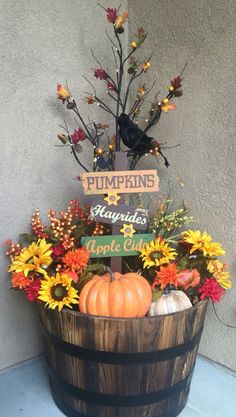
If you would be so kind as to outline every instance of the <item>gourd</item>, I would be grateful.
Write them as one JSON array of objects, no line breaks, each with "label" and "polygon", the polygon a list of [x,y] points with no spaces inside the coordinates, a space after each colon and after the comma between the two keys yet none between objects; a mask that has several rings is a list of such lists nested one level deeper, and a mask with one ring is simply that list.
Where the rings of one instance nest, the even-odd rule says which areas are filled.
[{"label": "gourd", "polygon": [[192,307],[192,305],[189,299],[186,294],[182,291],[178,290],[166,290],[166,292],[156,301],[151,303],[151,305],[148,314],[150,316],[168,314],[184,310]]},{"label": "gourd", "polygon": [[90,281],[86,283],[81,292],[79,306],[80,312],[94,315],[116,317],[124,318],[127,317],[142,317],[147,314],[152,298],[152,293],[151,288],[146,279],[137,273],[131,272],[123,275],[117,272],[113,273],[110,268],[106,268],[106,271],[102,276],[98,275],[94,275]]}]

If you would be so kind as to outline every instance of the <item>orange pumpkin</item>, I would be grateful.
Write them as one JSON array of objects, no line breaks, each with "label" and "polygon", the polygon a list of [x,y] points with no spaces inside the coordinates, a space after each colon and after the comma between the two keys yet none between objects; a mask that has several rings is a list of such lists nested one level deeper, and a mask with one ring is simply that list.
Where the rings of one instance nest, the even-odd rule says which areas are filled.
[{"label": "orange pumpkin", "polygon": [[117,272],[113,273],[109,268],[102,276],[94,275],[93,277],[83,288],[80,295],[80,300],[79,307],[81,312],[94,315],[116,317],[141,317],[145,316],[150,306],[152,295],[151,288],[148,282],[141,275],[132,272],[123,275]]}]

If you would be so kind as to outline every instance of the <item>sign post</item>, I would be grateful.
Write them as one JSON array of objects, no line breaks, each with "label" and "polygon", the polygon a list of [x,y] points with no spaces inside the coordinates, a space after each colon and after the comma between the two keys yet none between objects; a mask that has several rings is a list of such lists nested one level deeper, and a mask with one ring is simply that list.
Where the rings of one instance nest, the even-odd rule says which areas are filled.
[{"label": "sign post", "polygon": [[[115,171],[125,170],[128,169],[128,160],[126,154],[123,152],[117,151],[115,154]],[[111,267],[112,271],[117,272],[122,272],[122,256],[114,257],[113,255],[111,258]],[[120,227],[116,225],[112,225],[112,235],[120,234]],[[120,205],[122,202],[124,203],[123,197],[120,201],[119,199]]]},{"label": "sign post", "polygon": [[149,219],[147,210],[141,209],[127,205],[122,194],[153,192],[158,192],[159,181],[156,170],[143,170],[139,171],[133,170],[129,171],[127,156],[125,152],[115,152],[115,170],[106,172],[87,172],[80,174],[85,195],[101,195],[108,194],[104,199],[98,200],[91,206],[91,217],[96,221],[103,223],[107,223],[112,225],[112,236],[94,237],[90,237],[82,238],[82,244],[86,246],[89,252],[91,257],[111,257],[111,269],[115,272],[122,272],[122,256],[137,256],[145,243],[153,239],[153,234],[136,234],[137,229],[145,231],[147,228]]}]

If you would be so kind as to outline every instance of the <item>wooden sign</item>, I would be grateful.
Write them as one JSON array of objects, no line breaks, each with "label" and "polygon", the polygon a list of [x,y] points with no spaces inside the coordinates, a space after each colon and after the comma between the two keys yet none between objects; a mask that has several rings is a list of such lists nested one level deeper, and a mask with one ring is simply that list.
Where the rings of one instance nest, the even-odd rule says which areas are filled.
[{"label": "wooden sign", "polygon": [[87,195],[105,194],[111,191],[115,191],[118,193],[131,193],[150,192],[154,192],[158,191],[159,180],[157,174],[157,170],[142,170],[140,171],[122,171],[100,172],[85,172],[80,175],[82,182],[84,193]]},{"label": "wooden sign", "polygon": [[124,223],[133,224],[134,228],[138,230],[146,230],[148,223],[149,219],[147,210],[130,206],[123,204],[115,206],[109,206],[103,201],[99,201],[92,204],[90,211],[90,218],[98,222],[110,224],[123,226]]},{"label": "wooden sign", "polygon": [[133,238],[125,238],[121,235],[117,235],[96,237],[93,236],[89,237],[83,237],[81,240],[82,245],[85,246],[90,253],[90,258],[109,257],[134,256],[139,255],[139,251],[143,248],[144,244],[149,242],[154,239],[154,234],[138,234],[133,236]]}]

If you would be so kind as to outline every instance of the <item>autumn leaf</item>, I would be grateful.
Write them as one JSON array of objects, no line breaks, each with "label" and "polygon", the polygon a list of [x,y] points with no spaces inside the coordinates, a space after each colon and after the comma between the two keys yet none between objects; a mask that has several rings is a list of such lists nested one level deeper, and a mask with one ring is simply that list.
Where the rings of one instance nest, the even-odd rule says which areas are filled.
[{"label": "autumn leaf", "polygon": [[182,84],[181,84],[183,80],[181,77],[182,76],[177,75],[179,76],[174,77],[172,81],[171,79],[171,85],[174,89],[175,90],[176,90],[182,87]]}]

